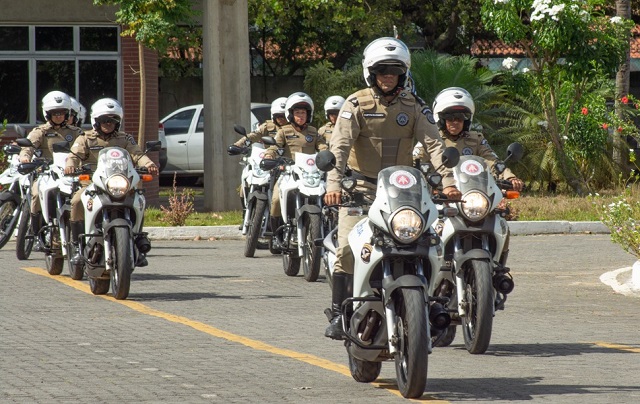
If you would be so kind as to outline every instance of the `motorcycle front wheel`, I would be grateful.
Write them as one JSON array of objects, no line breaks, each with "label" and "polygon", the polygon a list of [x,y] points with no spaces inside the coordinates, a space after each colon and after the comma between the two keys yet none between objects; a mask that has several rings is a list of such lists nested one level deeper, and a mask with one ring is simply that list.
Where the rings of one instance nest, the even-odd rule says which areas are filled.
[{"label": "motorcycle front wheel", "polygon": [[244,253],[245,257],[253,257],[258,243],[263,223],[264,213],[267,207],[265,200],[257,199],[253,199],[249,204],[248,208],[249,210],[249,220]]},{"label": "motorcycle front wheel", "polygon": [[130,287],[131,271],[132,273],[134,265],[133,258],[133,247],[131,238],[129,236],[129,229],[122,227],[112,228],[112,255],[114,259],[114,264],[110,276],[112,293],[115,299],[119,300],[123,300],[127,298],[129,293]]},{"label": "motorcycle front wheel", "polygon": [[322,257],[322,247],[315,246],[315,240],[322,237],[321,230],[321,219],[319,215],[315,214],[306,214],[303,218],[304,227],[305,231],[303,243],[303,253],[302,262],[304,279],[309,282],[314,282],[318,279]]},{"label": "motorcycle front wheel", "polygon": [[464,301],[468,302],[467,313],[462,319],[462,327],[466,350],[472,354],[483,354],[488,348],[491,338],[493,318],[493,305],[494,303],[490,264],[486,261],[473,260],[472,265],[465,273]]},{"label": "motorcycle front wheel", "polygon": [[427,380],[428,360],[427,310],[423,290],[402,288],[400,292],[401,299],[396,299],[397,329],[399,339],[398,350],[395,355],[395,364],[398,389],[405,398],[418,398],[423,395]]},{"label": "motorcycle front wheel", "polygon": [[5,246],[10,239],[15,228],[18,220],[14,220],[14,212],[17,206],[16,202],[13,200],[4,200],[0,206],[0,249]]},{"label": "motorcycle front wheel", "polygon": [[35,240],[31,226],[30,204],[25,201],[22,205],[21,215],[19,221],[16,242],[16,255],[18,260],[24,260],[28,259],[32,251]]}]

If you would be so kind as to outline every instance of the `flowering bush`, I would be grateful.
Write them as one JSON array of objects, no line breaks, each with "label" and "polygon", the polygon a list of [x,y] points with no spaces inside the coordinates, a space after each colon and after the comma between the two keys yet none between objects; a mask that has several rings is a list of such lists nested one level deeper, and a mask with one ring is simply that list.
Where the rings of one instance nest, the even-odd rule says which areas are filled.
[{"label": "flowering bush", "polygon": [[608,204],[599,203],[596,198],[594,202],[595,206],[601,216],[601,221],[611,230],[611,240],[615,243],[621,245],[624,250],[632,254],[640,260],[640,201],[633,197],[629,187],[624,194]]}]

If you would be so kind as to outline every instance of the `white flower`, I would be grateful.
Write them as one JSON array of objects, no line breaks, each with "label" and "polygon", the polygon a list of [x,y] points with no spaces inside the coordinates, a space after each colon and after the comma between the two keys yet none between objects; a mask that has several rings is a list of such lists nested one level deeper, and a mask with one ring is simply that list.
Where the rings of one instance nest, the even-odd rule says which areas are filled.
[{"label": "white flower", "polygon": [[526,67],[522,69],[522,73],[527,73],[531,70],[530,69]]},{"label": "white flower", "polygon": [[619,16],[615,16],[610,18],[610,22],[614,24],[618,24],[622,22],[622,18]]},{"label": "white flower", "polygon": [[517,66],[518,62],[516,59],[509,57],[505,59],[504,59],[502,63],[502,67],[508,70],[512,70],[513,69]]},{"label": "white flower", "polygon": [[568,140],[569,139],[568,136],[564,135],[563,136],[562,138],[565,140]]},{"label": "white flower", "polygon": [[494,0],[494,4],[505,4],[509,3],[510,0]]},{"label": "white flower", "polygon": [[548,127],[548,122],[546,121],[538,121],[537,124],[539,126],[546,128]]}]

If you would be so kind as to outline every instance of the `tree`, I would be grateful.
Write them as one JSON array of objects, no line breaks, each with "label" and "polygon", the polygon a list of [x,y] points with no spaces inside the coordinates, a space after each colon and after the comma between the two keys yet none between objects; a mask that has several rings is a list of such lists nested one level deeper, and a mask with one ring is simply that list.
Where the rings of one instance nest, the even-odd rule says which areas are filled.
[{"label": "tree", "polygon": [[[164,53],[175,44],[175,38],[181,38],[181,28],[192,24],[192,19],[196,14],[192,7],[193,0],[168,0],[160,1],[138,0],[94,0],[94,5],[112,5],[119,6],[119,10],[115,13],[117,22],[125,27],[121,36],[134,37],[138,44],[140,71],[140,111],[146,111],[146,79],[144,57],[144,47]],[[144,140],[145,117],[144,113],[140,113],[138,143],[142,144]]]},{"label": "tree", "polygon": [[[608,17],[603,11],[604,0],[482,0],[482,19],[486,28],[493,31],[504,42],[522,48],[531,64],[529,73],[533,84],[533,95],[539,101],[544,117],[545,135],[553,147],[560,171],[576,193],[584,194],[586,183],[580,178],[575,162],[568,158],[566,150],[566,141],[570,136],[571,120],[589,85],[613,77],[624,60],[629,46],[628,37],[633,22],[617,17]],[[558,114],[561,104],[565,104],[563,117]],[[562,92],[567,98],[558,98]]]}]

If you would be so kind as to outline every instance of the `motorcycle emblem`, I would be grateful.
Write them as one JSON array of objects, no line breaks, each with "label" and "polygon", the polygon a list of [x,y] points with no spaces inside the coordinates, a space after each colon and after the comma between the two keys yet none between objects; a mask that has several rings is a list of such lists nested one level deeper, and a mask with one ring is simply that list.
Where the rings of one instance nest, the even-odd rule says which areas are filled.
[{"label": "motorcycle emblem", "polygon": [[444,221],[442,220],[440,220],[435,224],[434,229],[439,236],[442,236],[442,234],[444,226]]},{"label": "motorcycle emblem", "polygon": [[482,166],[478,163],[475,161],[470,160],[463,162],[460,166],[460,170],[464,173],[468,175],[475,176],[481,174],[484,170]]},{"label": "motorcycle emblem", "polygon": [[92,211],[93,207],[93,199],[89,199],[87,202],[87,211]]},{"label": "motorcycle emblem", "polygon": [[262,152],[259,154],[259,158],[262,159],[263,159],[265,154],[266,153]]},{"label": "motorcycle emblem", "polygon": [[372,246],[368,244],[365,244],[362,249],[360,258],[364,263],[368,264],[370,261],[372,250]]},{"label": "motorcycle emblem", "polygon": [[406,189],[411,187],[417,183],[416,178],[412,174],[404,170],[400,170],[393,173],[390,177],[390,184],[402,189]]},{"label": "motorcycle emblem", "polygon": [[115,149],[110,152],[110,157],[115,159],[116,158],[120,158],[122,157],[122,153],[118,150],[115,150]]},{"label": "motorcycle emblem", "polygon": [[315,159],[311,158],[308,158],[306,162],[308,166],[315,166],[316,162],[315,164]]},{"label": "motorcycle emblem", "polygon": [[403,112],[401,113],[399,113],[396,118],[396,121],[399,126],[405,126],[408,124],[409,120],[409,118],[407,114]]}]

